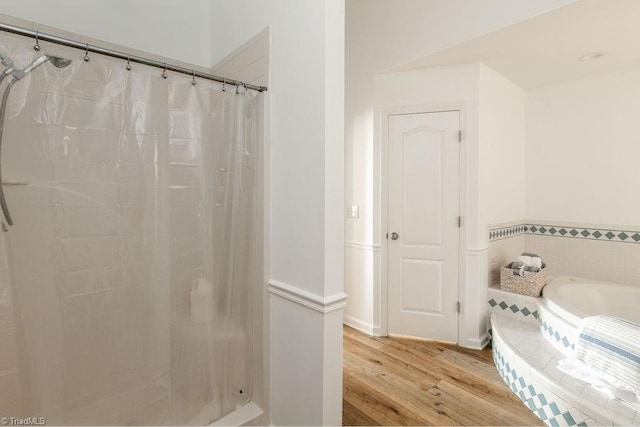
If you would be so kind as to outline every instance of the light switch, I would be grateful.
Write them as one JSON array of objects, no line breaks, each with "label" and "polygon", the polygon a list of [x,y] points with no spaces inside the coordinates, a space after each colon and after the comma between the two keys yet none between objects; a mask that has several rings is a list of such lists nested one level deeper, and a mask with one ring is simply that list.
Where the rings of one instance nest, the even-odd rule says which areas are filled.
[{"label": "light switch", "polygon": [[347,212],[347,217],[350,218],[359,218],[359,206],[357,205],[352,206],[348,207]]}]

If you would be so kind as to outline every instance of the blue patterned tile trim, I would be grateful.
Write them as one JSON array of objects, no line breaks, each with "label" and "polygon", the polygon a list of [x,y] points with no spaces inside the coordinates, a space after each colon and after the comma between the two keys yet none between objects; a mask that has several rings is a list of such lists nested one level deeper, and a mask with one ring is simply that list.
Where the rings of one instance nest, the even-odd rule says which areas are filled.
[{"label": "blue patterned tile trim", "polygon": [[548,336],[552,338],[557,342],[561,344],[565,348],[569,349],[574,350],[574,345],[565,335],[561,335],[550,326],[544,319],[541,323],[543,333]]},{"label": "blue patterned tile trim", "polygon": [[534,385],[527,382],[526,378],[519,375],[509,362],[506,362],[494,343],[493,350],[493,354],[494,362],[501,376],[505,382],[510,388],[537,417],[550,426],[588,426],[593,420],[587,417],[581,412],[574,408],[570,408],[568,404],[554,394],[543,390],[538,390]]},{"label": "blue patterned tile trim", "polygon": [[491,308],[498,307],[503,311],[507,311],[514,314],[519,313],[526,318],[531,315],[533,318],[538,319],[539,315],[537,310],[531,311],[526,307],[521,308],[515,304],[510,305],[504,301],[497,302],[493,297],[487,302]]},{"label": "blue patterned tile trim", "polygon": [[532,385],[527,384],[523,377],[518,374],[515,369],[511,367],[509,363],[504,361],[504,359],[495,347],[493,349],[493,354],[494,360],[502,378],[513,392],[524,402],[530,399],[538,393]]},{"label": "blue patterned tile trim", "polygon": [[489,241],[495,241],[523,234],[539,235],[582,239],[640,244],[640,232],[636,231],[622,230],[604,227],[596,228],[589,228],[542,224],[522,224],[512,226],[493,229],[489,230]]},{"label": "blue patterned tile trim", "polygon": [[489,241],[499,240],[524,234],[525,232],[525,227],[524,223],[519,225],[512,226],[493,229],[489,231]]}]

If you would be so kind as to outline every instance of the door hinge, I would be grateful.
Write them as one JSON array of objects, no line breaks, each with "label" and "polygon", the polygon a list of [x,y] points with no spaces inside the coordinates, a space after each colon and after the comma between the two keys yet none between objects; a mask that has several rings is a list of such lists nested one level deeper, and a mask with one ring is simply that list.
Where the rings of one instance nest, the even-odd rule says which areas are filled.
[{"label": "door hinge", "polygon": [[461,228],[462,224],[462,217],[460,216],[459,215],[457,220],[458,228]]},{"label": "door hinge", "polygon": [[458,142],[461,142],[462,140],[462,132],[460,129],[458,132]]},{"label": "door hinge", "polygon": [[457,313],[461,313],[461,303],[459,300],[457,303]]}]

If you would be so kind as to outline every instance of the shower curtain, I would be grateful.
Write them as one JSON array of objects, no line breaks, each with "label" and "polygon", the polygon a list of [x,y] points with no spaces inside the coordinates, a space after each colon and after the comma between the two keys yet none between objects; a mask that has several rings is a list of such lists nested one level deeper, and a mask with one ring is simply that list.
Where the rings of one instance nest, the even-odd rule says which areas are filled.
[{"label": "shower curtain", "polygon": [[225,91],[216,83],[175,74],[163,79],[160,70],[133,64],[129,72],[124,62],[92,54],[88,63],[82,60],[84,53],[51,45],[35,53],[30,40],[2,34],[0,50],[21,68],[43,53],[72,59],[72,65],[60,70],[47,63],[16,84],[9,100],[2,144],[2,172],[7,202],[15,224],[0,236],[0,416],[45,417],[48,425],[159,425],[208,424],[249,401],[252,393],[252,371],[254,294],[261,285],[260,228],[261,198],[260,185],[262,154],[258,136],[260,96],[252,92],[237,94],[234,86]]}]

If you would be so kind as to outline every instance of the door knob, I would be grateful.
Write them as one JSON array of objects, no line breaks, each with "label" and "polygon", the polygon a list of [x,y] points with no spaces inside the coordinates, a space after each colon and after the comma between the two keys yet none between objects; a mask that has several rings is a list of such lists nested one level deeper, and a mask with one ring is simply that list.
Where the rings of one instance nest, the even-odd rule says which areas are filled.
[{"label": "door knob", "polygon": [[392,232],[390,235],[390,238],[393,240],[397,240],[399,236],[396,232]]}]

